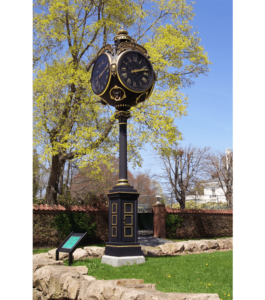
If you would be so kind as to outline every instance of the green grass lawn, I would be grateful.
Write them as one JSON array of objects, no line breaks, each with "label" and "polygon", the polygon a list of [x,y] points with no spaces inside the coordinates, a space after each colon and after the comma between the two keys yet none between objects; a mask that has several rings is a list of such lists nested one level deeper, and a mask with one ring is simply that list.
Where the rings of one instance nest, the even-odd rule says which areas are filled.
[{"label": "green grass lawn", "polygon": [[[85,265],[88,267],[88,275],[94,276],[97,279],[111,280],[112,279],[128,279],[132,278],[139,279],[143,279],[145,283],[151,283],[156,284],[156,289],[163,292],[198,293],[217,293],[221,299],[233,299],[232,282],[232,257],[233,251],[221,252],[195,254],[191,255],[158,257],[146,257],[146,263],[138,265],[117,267],[117,268],[101,263],[101,259],[91,259],[76,261],[72,262],[74,266]],[[68,265],[68,261],[64,261],[65,265]]]},{"label": "green grass lawn", "polygon": [[[55,249],[55,246],[54,248],[46,249],[33,249],[33,254],[44,253],[45,253],[53,249]],[[83,246],[77,248],[81,248],[84,249],[84,247],[104,247],[107,245],[104,243],[100,243],[102,244],[98,244]]]},{"label": "green grass lawn", "polygon": [[51,250],[52,249],[33,249],[33,254],[45,253]]}]

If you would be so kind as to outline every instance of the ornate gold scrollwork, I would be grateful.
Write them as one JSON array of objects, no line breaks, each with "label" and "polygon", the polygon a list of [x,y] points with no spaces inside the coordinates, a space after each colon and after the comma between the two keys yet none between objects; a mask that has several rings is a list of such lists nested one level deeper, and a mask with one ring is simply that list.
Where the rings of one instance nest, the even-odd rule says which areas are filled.
[{"label": "ornate gold scrollwork", "polygon": [[115,118],[117,119],[121,119],[119,118],[123,117],[127,119],[131,117],[130,111],[116,111],[115,114]]},{"label": "ornate gold scrollwork", "polygon": [[147,54],[147,50],[142,46],[137,44],[134,42],[121,42],[118,46],[117,50],[117,54],[119,54],[124,51],[128,49],[135,50],[137,50],[145,55]]},{"label": "ornate gold scrollwork", "polygon": [[116,101],[120,101],[126,98],[126,94],[123,88],[119,87],[116,84],[110,91],[110,98],[115,100]]},{"label": "ornate gold scrollwork", "polygon": [[148,92],[145,92],[141,94],[141,95],[136,98],[136,104],[143,102],[144,102],[148,95]]},{"label": "ornate gold scrollwork", "polygon": [[113,56],[113,49],[111,45],[110,44],[106,44],[108,45],[104,46],[98,51],[97,56],[97,57],[101,55],[99,54],[101,54],[107,51],[110,51]]}]

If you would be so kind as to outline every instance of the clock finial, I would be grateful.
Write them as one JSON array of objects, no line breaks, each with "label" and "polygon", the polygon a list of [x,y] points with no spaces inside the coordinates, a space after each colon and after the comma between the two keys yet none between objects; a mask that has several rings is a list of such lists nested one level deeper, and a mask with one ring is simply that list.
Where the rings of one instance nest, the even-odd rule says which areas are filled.
[{"label": "clock finial", "polygon": [[122,26],[122,27],[117,33],[117,35],[128,35],[128,31],[124,30],[124,26]]}]

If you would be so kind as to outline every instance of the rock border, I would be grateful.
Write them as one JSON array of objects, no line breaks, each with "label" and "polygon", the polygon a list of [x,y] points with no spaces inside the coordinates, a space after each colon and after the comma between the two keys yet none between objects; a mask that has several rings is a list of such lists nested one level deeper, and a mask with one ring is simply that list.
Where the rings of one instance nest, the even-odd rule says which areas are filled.
[{"label": "rock border", "polygon": [[[99,280],[87,275],[88,271],[87,266],[73,266],[69,267],[63,265],[63,260],[68,259],[68,254],[60,252],[59,261],[55,261],[55,256],[56,248],[47,252],[33,255],[33,300],[49,300],[53,299],[80,300],[95,299],[124,300],[128,299],[132,300],[136,299],[153,300],[157,299],[178,300],[220,300],[218,294],[163,293],[156,290],[156,284],[145,284],[142,279]],[[144,246],[141,247],[145,256],[159,256],[172,255],[170,256],[180,255],[204,253],[219,251],[227,251],[233,249],[233,238],[209,240],[193,240],[181,242],[167,243],[156,247]],[[78,248],[73,254],[73,259],[101,258],[105,252],[105,247],[85,247],[84,249]]]}]

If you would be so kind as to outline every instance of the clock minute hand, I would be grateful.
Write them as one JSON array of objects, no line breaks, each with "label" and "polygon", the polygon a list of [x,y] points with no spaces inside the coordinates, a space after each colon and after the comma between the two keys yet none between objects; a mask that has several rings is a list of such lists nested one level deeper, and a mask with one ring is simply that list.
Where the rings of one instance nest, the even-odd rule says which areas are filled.
[{"label": "clock minute hand", "polygon": [[108,64],[103,71],[99,76],[99,78],[100,78],[108,67]]},{"label": "clock minute hand", "polygon": [[142,71],[147,71],[150,69],[134,69],[136,70],[131,70],[131,73],[134,73]]}]

